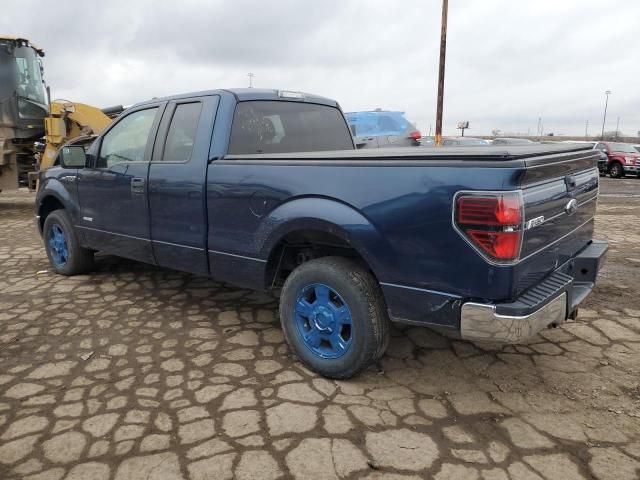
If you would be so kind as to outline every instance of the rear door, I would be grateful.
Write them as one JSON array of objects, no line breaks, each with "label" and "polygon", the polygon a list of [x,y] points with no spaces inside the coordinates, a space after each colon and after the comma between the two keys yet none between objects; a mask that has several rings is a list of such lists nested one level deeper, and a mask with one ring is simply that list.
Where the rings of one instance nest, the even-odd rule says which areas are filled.
[{"label": "rear door", "polygon": [[405,146],[407,146],[407,142],[403,142],[402,134],[405,129],[394,115],[390,113],[382,112],[377,114],[378,144],[379,148]]},{"label": "rear door", "polygon": [[146,192],[146,184],[153,143],[164,105],[160,104],[141,106],[120,118],[90,149],[91,165],[78,171],[78,191],[81,208],[81,214],[78,225],[88,245],[98,250],[149,263],[154,263],[150,243],[148,210]]},{"label": "rear door", "polygon": [[378,137],[367,135],[361,136],[354,136],[354,142],[357,149],[365,149],[378,148]]},{"label": "rear door", "polygon": [[209,274],[206,250],[207,229],[205,188],[209,152],[215,115],[219,100],[219,96],[206,96],[173,101],[168,104],[161,123],[149,170],[149,180],[150,235],[155,260],[158,265],[204,275]]},{"label": "rear door", "polygon": [[345,114],[350,129],[357,149],[365,149],[378,148],[378,138],[375,131],[375,124],[373,116],[371,112],[355,112]]}]

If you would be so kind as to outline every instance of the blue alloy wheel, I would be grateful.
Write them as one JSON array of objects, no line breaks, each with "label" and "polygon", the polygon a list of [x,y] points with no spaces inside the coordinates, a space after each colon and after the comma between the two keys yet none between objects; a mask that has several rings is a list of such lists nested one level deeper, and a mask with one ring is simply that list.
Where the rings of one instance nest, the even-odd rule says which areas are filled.
[{"label": "blue alloy wheel", "polygon": [[328,359],[334,359],[343,357],[352,345],[353,336],[351,312],[347,304],[335,290],[324,284],[315,283],[305,286],[298,293],[294,308],[294,314],[295,322],[304,344],[312,353],[321,358]]},{"label": "blue alloy wheel", "polygon": [[60,267],[66,264],[69,257],[67,241],[63,230],[60,225],[53,223],[49,230],[48,243],[51,255],[55,266]]}]

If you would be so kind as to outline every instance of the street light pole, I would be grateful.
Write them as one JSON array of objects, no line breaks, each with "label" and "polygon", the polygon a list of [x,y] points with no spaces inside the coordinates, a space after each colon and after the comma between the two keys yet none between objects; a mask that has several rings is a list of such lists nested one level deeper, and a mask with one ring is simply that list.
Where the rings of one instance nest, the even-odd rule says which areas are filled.
[{"label": "street light pole", "polygon": [[435,138],[435,146],[442,146],[442,127],[443,105],[445,67],[446,45],[448,6],[448,0],[443,0],[442,9],[441,32],[440,47],[439,69],[437,103],[436,121]]},{"label": "street light pole", "polygon": [[248,79],[249,77],[249,88],[253,88],[252,80],[255,76],[255,74],[250,72],[251,73],[247,73]]},{"label": "street light pole", "polygon": [[601,134],[601,140],[605,139],[604,138],[604,133],[606,118],[608,104],[608,100],[609,96],[612,92],[608,90],[604,92],[606,96],[605,107],[604,112],[602,129]]}]

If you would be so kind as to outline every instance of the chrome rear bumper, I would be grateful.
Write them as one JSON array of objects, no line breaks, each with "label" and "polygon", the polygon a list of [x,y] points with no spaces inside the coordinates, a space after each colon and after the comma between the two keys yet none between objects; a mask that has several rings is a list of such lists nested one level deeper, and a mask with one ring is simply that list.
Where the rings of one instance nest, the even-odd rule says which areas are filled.
[{"label": "chrome rear bumper", "polygon": [[566,320],[567,310],[567,293],[563,293],[539,309],[530,314],[523,316],[507,316],[496,313],[496,306],[492,305],[469,302],[462,305],[461,310],[461,335],[464,340],[482,341],[496,343],[518,343],[533,336],[543,329],[554,323],[558,324]]}]

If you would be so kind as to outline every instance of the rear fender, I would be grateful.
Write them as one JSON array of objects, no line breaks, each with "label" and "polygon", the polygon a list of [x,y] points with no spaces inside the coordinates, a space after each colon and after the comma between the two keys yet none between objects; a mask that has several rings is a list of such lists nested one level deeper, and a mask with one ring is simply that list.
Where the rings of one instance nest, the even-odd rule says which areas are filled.
[{"label": "rear fender", "polygon": [[384,275],[384,270],[377,255],[372,255],[374,251],[386,251],[381,249],[387,248],[386,241],[381,234],[369,220],[361,213],[351,206],[333,199],[321,197],[303,197],[289,201],[272,210],[265,218],[256,233],[256,239],[264,239],[260,248],[260,258],[268,258],[280,240],[288,234],[300,230],[316,230],[333,234],[349,243],[367,263],[376,276]]}]

